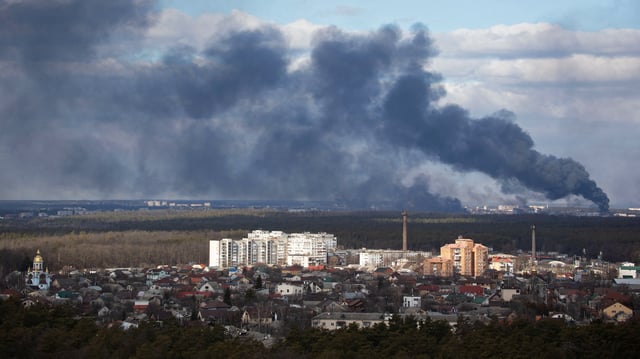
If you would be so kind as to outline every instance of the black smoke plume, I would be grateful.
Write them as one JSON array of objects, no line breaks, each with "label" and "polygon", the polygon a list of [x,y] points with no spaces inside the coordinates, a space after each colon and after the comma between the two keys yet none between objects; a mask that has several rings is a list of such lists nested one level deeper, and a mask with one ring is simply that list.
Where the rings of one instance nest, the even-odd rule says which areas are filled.
[{"label": "black smoke plume", "polygon": [[277,27],[266,25],[248,30],[226,28],[200,49],[183,44],[164,50],[145,43],[145,34],[156,18],[154,2],[126,0],[94,1],[81,0],[21,1],[0,1],[0,150],[11,155],[0,156],[2,197],[170,197],[197,197],[243,199],[299,199],[332,200],[358,207],[385,206],[432,210],[461,210],[459,200],[432,193],[427,178],[421,177],[408,184],[404,174],[427,161],[441,161],[460,171],[480,171],[500,181],[515,181],[554,200],[576,194],[596,203],[603,212],[609,207],[607,197],[578,162],[536,152],[531,137],[516,124],[507,112],[473,120],[464,109],[454,105],[439,107],[435,102],[444,96],[439,75],[425,70],[424,66],[436,52],[426,29],[417,25],[408,37],[394,25],[365,34],[349,34],[332,27],[317,33],[306,64],[293,66],[294,53]]}]

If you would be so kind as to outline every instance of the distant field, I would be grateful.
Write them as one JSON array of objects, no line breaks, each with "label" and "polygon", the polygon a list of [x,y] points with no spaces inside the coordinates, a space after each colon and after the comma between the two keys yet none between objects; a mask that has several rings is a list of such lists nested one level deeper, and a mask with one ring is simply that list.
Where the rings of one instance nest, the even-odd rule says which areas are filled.
[{"label": "distant field", "polygon": [[[401,249],[401,213],[389,212],[289,212],[269,210],[231,209],[202,211],[175,211],[167,210],[111,212],[55,218],[34,218],[30,220],[0,220],[0,258],[7,269],[19,266],[39,248],[53,269],[69,263],[79,267],[92,266],[128,266],[165,263],[207,262],[208,240],[225,237],[240,238],[250,231],[257,229],[291,232],[328,232],[337,235],[339,247],[348,248],[378,248]],[[595,256],[602,250],[604,259],[612,261],[640,261],[640,219],[611,217],[571,217],[540,215],[507,215],[483,216],[410,213],[408,229],[409,249],[437,251],[440,246],[462,235],[500,251],[530,250],[530,225],[535,223],[538,248],[543,251],[556,251],[572,255],[582,253],[584,247],[588,256]]]}]

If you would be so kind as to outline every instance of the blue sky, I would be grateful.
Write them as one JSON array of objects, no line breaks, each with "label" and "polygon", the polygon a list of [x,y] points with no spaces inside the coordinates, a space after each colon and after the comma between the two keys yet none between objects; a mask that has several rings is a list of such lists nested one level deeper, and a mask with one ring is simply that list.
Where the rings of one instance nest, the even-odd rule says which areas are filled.
[{"label": "blue sky", "polygon": [[606,28],[638,28],[640,24],[640,2],[632,0],[582,0],[578,1],[556,0],[486,0],[482,1],[466,0],[437,1],[429,0],[406,0],[386,1],[380,0],[356,1],[324,0],[320,1],[302,0],[241,0],[235,1],[185,0],[162,0],[162,6],[176,8],[189,15],[196,16],[205,12],[229,13],[234,9],[239,10],[278,24],[286,24],[303,18],[317,24],[334,25],[347,30],[372,30],[383,24],[393,23],[405,27],[417,22],[422,22],[435,32],[444,32],[462,28],[476,29],[489,27],[498,24],[508,25],[526,22],[530,23],[545,22],[559,24],[566,28],[587,31],[594,31]]}]

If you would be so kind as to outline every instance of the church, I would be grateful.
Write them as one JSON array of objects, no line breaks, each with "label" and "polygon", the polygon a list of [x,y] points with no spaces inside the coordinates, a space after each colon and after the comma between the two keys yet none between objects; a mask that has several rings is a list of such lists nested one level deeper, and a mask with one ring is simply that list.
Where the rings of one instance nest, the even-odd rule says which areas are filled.
[{"label": "church", "polygon": [[40,254],[38,249],[36,255],[33,260],[33,266],[28,269],[25,281],[26,286],[34,289],[43,290],[48,290],[50,286],[51,282],[50,275],[48,269],[44,267],[44,262],[43,258]]}]

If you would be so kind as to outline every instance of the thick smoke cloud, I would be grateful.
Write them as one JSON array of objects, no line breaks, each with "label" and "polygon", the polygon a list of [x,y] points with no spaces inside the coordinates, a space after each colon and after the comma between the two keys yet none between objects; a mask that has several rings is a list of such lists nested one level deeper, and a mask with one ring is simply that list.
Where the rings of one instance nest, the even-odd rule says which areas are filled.
[{"label": "thick smoke cloud", "polygon": [[0,1],[0,149],[12,156],[0,156],[0,166],[8,170],[0,174],[5,199],[15,193],[52,198],[68,196],[113,197],[182,197],[334,200],[354,207],[409,208],[424,210],[461,210],[460,200],[432,193],[425,176],[406,184],[405,173],[427,161],[442,161],[460,171],[480,171],[500,181],[514,181],[553,200],[575,194],[595,202],[603,211],[609,207],[607,197],[578,162],[535,152],[532,140],[506,112],[480,119],[471,119],[465,110],[454,105],[439,107],[434,103],[444,96],[439,75],[425,71],[423,66],[436,52],[425,28],[416,25],[409,37],[391,25],[367,34],[352,35],[331,27],[317,34],[306,65],[292,69],[292,53],[278,28],[266,25],[251,30],[227,29],[201,49],[178,44],[170,50],[140,49],[145,29],[154,21],[153,3],[141,1]]}]

